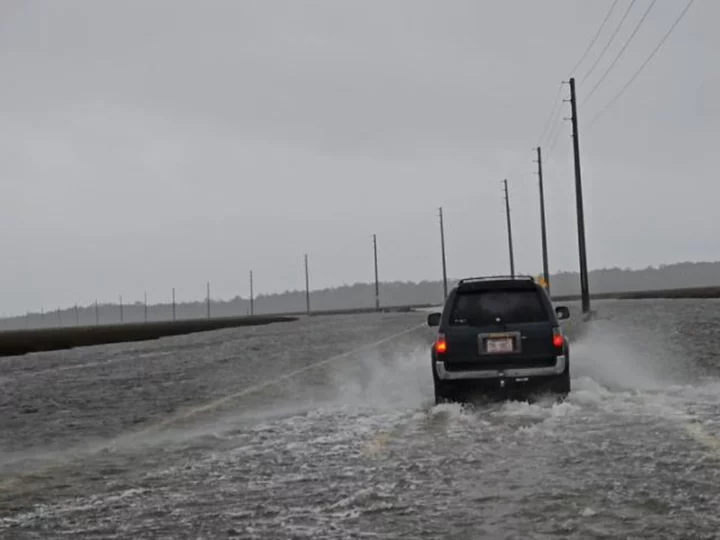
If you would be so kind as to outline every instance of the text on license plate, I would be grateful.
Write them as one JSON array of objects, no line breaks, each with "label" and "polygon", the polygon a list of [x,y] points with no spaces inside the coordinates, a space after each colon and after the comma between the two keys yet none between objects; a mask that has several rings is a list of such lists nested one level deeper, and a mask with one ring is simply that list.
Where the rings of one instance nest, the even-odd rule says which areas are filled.
[{"label": "text on license plate", "polygon": [[486,352],[491,353],[504,353],[513,352],[514,348],[513,338],[508,337],[506,338],[488,338],[486,341]]}]

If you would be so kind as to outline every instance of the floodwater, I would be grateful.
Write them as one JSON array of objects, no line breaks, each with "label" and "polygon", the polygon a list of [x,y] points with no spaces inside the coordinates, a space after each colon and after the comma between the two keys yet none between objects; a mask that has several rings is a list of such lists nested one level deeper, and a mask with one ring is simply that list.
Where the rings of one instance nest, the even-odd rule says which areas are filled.
[{"label": "floodwater", "polygon": [[675,300],[671,301],[609,301],[597,303],[598,317],[577,334],[571,353],[573,390],[565,401],[501,402],[483,405],[433,405],[428,348],[433,331],[422,327],[424,313],[324,317],[262,327],[227,330],[141,343],[97,347],[0,360],[0,538],[16,538],[283,538],[501,538],[505,539],[576,538],[720,538],[720,302]]}]

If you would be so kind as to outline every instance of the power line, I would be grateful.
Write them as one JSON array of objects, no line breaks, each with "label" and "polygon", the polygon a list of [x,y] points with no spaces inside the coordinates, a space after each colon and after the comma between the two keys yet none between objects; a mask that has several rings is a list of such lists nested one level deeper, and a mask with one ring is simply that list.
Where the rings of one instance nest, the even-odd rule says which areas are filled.
[{"label": "power line", "polygon": [[552,131],[549,139],[550,143],[550,150],[548,154],[548,158],[552,153],[553,149],[554,149],[557,142],[559,133],[562,131],[563,125],[563,120],[562,115],[559,115],[555,124],[554,128],[558,128]]},{"label": "power line", "polygon": [[609,73],[616,64],[634,38],[640,28],[655,4],[657,0],[652,0],[645,12],[634,29],[630,36],[612,62],[592,89],[586,96],[581,105],[588,101],[595,91],[606,78]]},{"label": "power line", "polygon": [[628,16],[636,0],[631,0],[631,1],[621,20],[613,33],[593,65],[583,78],[581,84],[585,82],[595,69],[601,60],[619,32]]},{"label": "power line", "polygon": [[611,6],[597,31],[595,35],[592,39],[587,48],[580,59],[573,67],[570,72],[571,76],[575,71],[582,63],[585,59],[600,35],[602,31],[610,17],[619,0],[615,0]]},{"label": "power line", "polygon": [[[541,146],[547,137],[551,142],[550,153],[557,143],[559,133],[562,129],[562,117],[558,114],[560,105],[562,105],[561,94],[564,83],[560,83],[558,90],[553,102],[553,106],[543,128],[542,133],[538,141],[537,146]],[[581,57],[572,68],[571,74],[580,66],[587,56],[598,39],[619,1],[620,0],[614,0],[595,34]],[[628,15],[626,11],[625,17]]]},{"label": "power line", "polygon": [[564,123],[560,122],[560,128],[557,130],[554,138],[549,149],[548,155],[548,159],[549,161],[552,157],[553,153],[558,141],[559,141],[559,136],[562,131],[563,131]]},{"label": "power line", "polygon": [[549,116],[544,125],[543,131],[541,136],[538,142],[539,147],[547,135],[549,135],[548,129],[552,120],[555,116],[558,108],[558,106],[561,102],[560,98],[562,90],[562,82],[559,86],[553,102],[553,107]]},{"label": "power line", "polygon": [[689,0],[688,3],[673,23],[667,32],[655,48],[640,67],[631,78],[623,87],[590,122],[589,125],[591,125],[598,119],[618,100],[637,78],[649,63],[665,42],[669,37],[676,27],[684,17],[687,12],[694,2],[694,0]]},{"label": "power line", "polygon": [[[549,152],[548,150],[547,156],[548,160],[551,160],[556,146],[559,140],[559,136],[563,130],[565,124],[564,123],[567,118],[565,118],[561,115],[559,115],[558,120],[555,125],[558,128],[554,131],[554,135],[550,139]],[[566,84],[564,81],[562,85]],[[564,102],[568,100],[563,100]]]}]

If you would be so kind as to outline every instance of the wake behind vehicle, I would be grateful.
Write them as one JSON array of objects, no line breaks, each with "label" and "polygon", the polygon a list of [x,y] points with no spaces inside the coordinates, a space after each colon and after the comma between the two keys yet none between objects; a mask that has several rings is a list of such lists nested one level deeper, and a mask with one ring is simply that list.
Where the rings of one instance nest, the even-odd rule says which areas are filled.
[{"label": "wake behind vehicle", "polygon": [[529,276],[491,276],[462,279],[449,293],[442,312],[429,314],[427,322],[429,326],[439,328],[431,353],[436,403],[455,401],[467,390],[505,391],[510,390],[538,390],[565,396],[570,390],[570,369],[569,346],[559,321],[570,317],[568,307],[560,306],[554,309],[547,290]]}]

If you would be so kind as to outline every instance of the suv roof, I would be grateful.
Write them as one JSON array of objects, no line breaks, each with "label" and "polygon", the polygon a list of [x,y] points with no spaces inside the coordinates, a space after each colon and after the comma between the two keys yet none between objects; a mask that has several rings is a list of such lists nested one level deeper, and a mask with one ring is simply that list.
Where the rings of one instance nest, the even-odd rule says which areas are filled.
[{"label": "suv roof", "polygon": [[530,276],[488,276],[484,277],[474,277],[462,279],[458,282],[456,288],[458,292],[477,290],[490,290],[499,288],[508,289],[516,289],[525,290],[543,288]]},{"label": "suv roof", "polygon": [[[436,324],[444,331],[459,325],[456,321],[457,310],[480,310],[478,314],[483,313],[481,318],[472,317],[476,320],[471,326],[503,326],[519,324],[547,322],[554,327],[559,322],[547,290],[533,278],[526,276],[489,276],[461,279],[449,293]],[[517,300],[510,300],[508,293]],[[480,324],[480,319],[486,320]]]},{"label": "suv roof", "polygon": [[506,281],[508,280],[513,281],[517,280],[526,281],[536,281],[532,276],[520,275],[494,275],[492,276],[486,276],[470,277],[461,279],[457,284],[463,284],[472,282],[491,281],[501,280]]}]

